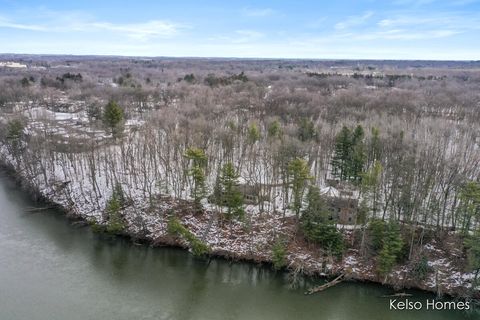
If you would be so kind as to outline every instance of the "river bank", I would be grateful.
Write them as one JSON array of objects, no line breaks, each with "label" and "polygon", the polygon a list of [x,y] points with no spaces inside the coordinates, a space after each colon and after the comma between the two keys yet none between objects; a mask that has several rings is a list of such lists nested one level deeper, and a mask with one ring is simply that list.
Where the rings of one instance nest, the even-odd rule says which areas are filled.
[{"label": "river bank", "polygon": [[[340,260],[324,256],[318,247],[307,244],[297,233],[294,218],[277,214],[261,212],[251,207],[247,207],[247,221],[224,221],[212,210],[206,210],[202,213],[195,213],[190,201],[160,195],[147,201],[138,198],[133,200],[121,212],[126,224],[123,234],[133,239],[150,243],[155,246],[175,246],[187,249],[189,245],[186,240],[168,233],[167,226],[169,216],[173,211],[187,229],[210,248],[210,255],[235,260],[244,260],[259,263],[272,263],[272,248],[278,238],[282,238],[287,244],[287,251],[285,268],[293,273],[324,276],[330,277],[345,273],[350,281],[365,281],[384,284],[398,290],[410,288],[414,288],[455,297],[466,297],[472,294],[471,285],[473,274],[463,271],[465,264],[464,255],[460,250],[455,236],[447,235],[440,243],[436,238],[429,239],[422,244],[431,270],[424,279],[414,279],[412,271],[413,265],[398,264],[387,277],[380,277],[376,271],[375,259],[364,260],[359,253],[358,248],[350,247]],[[83,207],[80,195],[65,187],[75,183],[52,179],[49,185],[40,185],[33,180],[26,179],[7,157],[3,157],[2,166],[8,169],[22,187],[34,199],[43,201],[60,209],[70,218],[90,222],[94,219],[99,223],[102,212],[87,210]],[[353,230],[343,229],[343,234],[347,243],[352,243]],[[478,287],[473,296],[478,297]]]}]

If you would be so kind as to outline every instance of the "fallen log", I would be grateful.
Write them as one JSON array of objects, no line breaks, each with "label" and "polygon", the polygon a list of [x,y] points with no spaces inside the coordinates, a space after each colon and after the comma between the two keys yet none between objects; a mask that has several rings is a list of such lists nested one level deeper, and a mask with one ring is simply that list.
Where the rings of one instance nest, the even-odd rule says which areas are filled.
[{"label": "fallen log", "polygon": [[338,277],[331,281],[322,285],[314,287],[305,292],[306,295],[310,295],[318,292],[323,291],[343,281],[345,276],[345,274],[342,274],[338,276]]},{"label": "fallen log", "polygon": [[50,207],[36,207],[24,208],[25,212],[29,213],[33,213],[38,212],[49,210],[55,208],[52,206],[48,206]]},{"label": "fallen log", "polygon": [[411,297],[412,295],[413,294],[408,294],[403,292],[401,293],[396,293],[391,295],[387,295],[381,296],[385,298],[394,297]]}]

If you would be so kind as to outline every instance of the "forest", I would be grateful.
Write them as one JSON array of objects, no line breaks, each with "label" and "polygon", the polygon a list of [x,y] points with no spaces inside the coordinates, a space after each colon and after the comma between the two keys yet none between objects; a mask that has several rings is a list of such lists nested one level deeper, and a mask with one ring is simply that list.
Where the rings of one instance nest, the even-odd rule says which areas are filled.
[{"label": "forest", "polygon": [[290,270],[294,279],[296,273],[334,274],[345,273],[354,278],[381,282],[400,287],[409,286],[471,298],[480,298],[480,62],[430,61],[198,59],[3,55],[0,60],[19,62],[17,67],[0,66],[0,161],[44,197],[86,220],[98,231],[131,235],[160,243],[181,244],[200,256],[211,253],[273,264],[273,268]]}]

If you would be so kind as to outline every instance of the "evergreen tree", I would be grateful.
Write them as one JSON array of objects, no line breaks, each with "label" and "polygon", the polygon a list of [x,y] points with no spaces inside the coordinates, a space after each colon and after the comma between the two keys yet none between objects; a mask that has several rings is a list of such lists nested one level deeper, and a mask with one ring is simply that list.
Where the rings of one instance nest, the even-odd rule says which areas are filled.
[{"label": "evergreen tree", "polygon": [[222,202],[227,208],[227,217],[230,218],[235,217],[242,218],[244,214],[243,203],[243,196],[241,192],[237,189],[239,175],[235,171],[233,164],[231,162],[227,162],[223,167],[221,173],[220,179],[220,183],[222,191]]},{"label": "evergreen tree", "polygon": [[379,273],[386,276],[390,272],[397,261],[403,247],[403,240],[401,236],[400,230],[398,225],[394,223],[388,223],[384,236],[382,250],[380,251],[378,263],[378,269]]},{"label": "evergreen tree", "polygon": [[380,136],[380,132],[378,128],[374,127],[372,127],[371,132],[371,137],[369,147],[369,164],[373,163],[376,161],[380,160],[381,152]]},{"label": "evergreen tree", "polygon": [[21,142],[23,137],[24,125],[19,119],[16,119],[12,120],[7,123],[6,138],[7,145],[10,149],[10,152],[15,156],[19,154],[20,152]]},{"label": "evergreen tree", "polygon": [[301,119],[298,129],[298,136],[300,140],[304,142],[310,140],[314,139],[316,136],[316,132],[315,127],[313,121],[305,117]]},{"label": "evergreen tree", "polygon": [[329,219],[331,214],[321,196],[318,188],[314,186],[310,186],[306,197],[307,205],[302,214],[300,226],[307,240],[320,244],[329,254],[338,256],[343,252],[344,246],[343,236],[341,234],[335,227],[333,220]]},{"label": "evergreen tree", "polygon": [[465,241],[465,245],[467,249],[467,253],[469,268],[474,274],[474,278],[472,281],[472,289],[478,286],[480,281],[479,277],[480,273],[480,232],[478,229],[477,232],[473,235],[466,237]]},{"label": "evergreen tree", "polygon": [[357,126],[353,132],[352,135],[352,145],[356,145],[362,142],[364,138],[364,131],[362,126],[361,125],[357,125]]},{"label": "evergreen tree", "polygon": [[278,270],[282,268],[286,265],[286,259],[287,251],[285,242],[280,239],[278,239],[275,243],[272,248],[272,259],[273,265],[276,270]]},{"label": "evergreen tree", "polygon": [[470,231],[472,224],[472,220],[475,219],[480,220],[480,183],[473,181],[468,181],[461,189],[460,193],[460,197],[461,203],[460,210],[462,213],[463,220],[462,223],[462,233],[466,234]]},{"label": "evergreen tree", "polygon": [[222,198],[222,188],[220,180],[221,173],[219,172],[218,172],[214,183],[212,196],[211,198],[213,203],[217,204],[221,204]]},{"label": "evergreen tree", "polygon": [[248,131],[248,139],[247,139],[249,144],[253,144],[259,140],[260,138],[260,131],[256,123],[253,123],[249,126]]},{"label": "evergreen tree", "polygon": [[352,145],[352,141],[351,132],[349,128],[344,125],[342,129],[337,136],[334,148],[334,154],[331,162],[332,168],[332,172],[333,176],[342,180],[347,180],[350,175],[350,158]]},{"label": "evergreen tree", "polygon": [[375,215],[377,211],[377,206],[380,180],[383,169],[382,165],[379,162],[375,161],[372,168],[366,172],[362,174],[361,185],[361,191],[363,194],[364,199],[370,203],[369,209],[373,212],[373,215]]},{"label": "evergreen tree", "polygon": [[349,161],[349,179],[355,182],[360,182],[366,161],[366,154],[364,144],[364,131],[361,125],[358,125],[353,132],[352,137],[352,146],[351,155]]},{"label": "evergreen tree", "polygon": [[116,190],[115,189],[111,196],[106,205],[105,211],[107,218],[108,223],[106,228],[107,232],[115,234],[119,233],[124,230],[125,224],[122,216],[121,215],[120,211],[122,207],[121,198],[120,200]]},{"label": "evergreen tree", "polygon": [[315,186],[310,186],[307,193],[306,200],[307,204],[306,208],[302,212],[301,221],[305,226],[310,225],[313,223],[326,223],[329,221],[330,213],[327,206],[321,196],[319,188]]},{"label": "evergreen tree", "polygon": [[194,199],[195,209],[198,212],[202,210],[201,200],[207,195],[206,184],[205,169],[207,162],[207,158],[203,150],[198,148],[190,147],[185,152],[184,156],[191,161],[191,165],[189,169],[188,168],[187,174],[192,177],[193,181],[193,187],[191,191],[191,195]]},{"label": "evergreen tree", "polygon": [[292,188],[293,200],[292,208],[296,214],[297,218],[299,217],[300,210],[302,206],[302,202],[304,193],[307,183],[311,178],[309,171],[308,165],[306,161],[300,158],[297,158],[290,161],[288,165],[288,173],[290,177],[290,187]]},{"label": "evergreen tree", "polygon": [[22,86],[22,87],[26,87],[30,86],[30,82],[28,78],[27,77],[23,77],[25,78],[22,78],[20,82]]},{"label": "evergreen tree", "polygon": [[116,136],[118,134],[122,131],[121,125],[124,118],[123,110],[121,109],[115,101],[111,100],[104,108],[103,119],[105,126],[111,130],[112,135]]},{"label": "evergreen tree", "polygon": [[380,250],[382,247],[386,229],[386,224],[383,220],[375,218],[370,221],[368,228],[369,236],[370,236],[373,249],[376,251]]},{"label": "evergreen tree", "polygon": [[362,175],[365,165],[367,156],[366,155],[364,143],[364,131],[361,125],[358,125],[353,132],[347,127],[345,125],[337,136],[334,149],[334,154],[331,163],[333,176],[345,181],[352,181],[358,183],[361,181]]},{"label": "evergreen tree", "polygon": [[279,137],[281,133],[281,126],[278,120],[274,120],[268,127],[268,137],[273,138]]}]

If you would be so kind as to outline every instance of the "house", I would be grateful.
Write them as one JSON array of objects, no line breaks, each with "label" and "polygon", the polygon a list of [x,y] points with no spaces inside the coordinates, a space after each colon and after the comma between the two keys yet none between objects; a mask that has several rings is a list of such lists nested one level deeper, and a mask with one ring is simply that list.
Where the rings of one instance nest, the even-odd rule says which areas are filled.
[{"label": "house", "polygon": [[358,200],[355,196],[354,191],[346,189],[338,189],[332,186],[330,186],[321,189],[321,194],[324,198],[332,214],[331,218],[336,220],[339,224],[354,224],[356,220],[356,216],[358,211]]},{"label": "house", "polygon": [[[236,185],[236,189],[243,195],[244,204],[254,204],[254,205],[258,204],[262,201],[268,200],[268,192],[270,187],[265,185],[255,184],[250,184],[240,183]],[[208,199],[210,203],[215,203],[215,196],[212,194]]]}]

